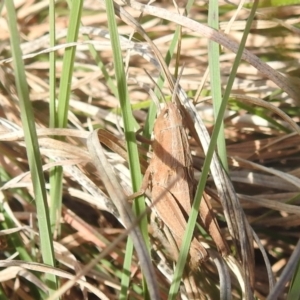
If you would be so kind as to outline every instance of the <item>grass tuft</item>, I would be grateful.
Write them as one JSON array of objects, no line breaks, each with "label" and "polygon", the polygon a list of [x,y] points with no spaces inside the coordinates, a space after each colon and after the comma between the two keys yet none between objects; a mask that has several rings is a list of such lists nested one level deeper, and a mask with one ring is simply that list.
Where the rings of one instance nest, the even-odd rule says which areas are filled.
[{"label": "grass tuft", "polygon": [[[244,1],[239,6],[220,1],[157,2],[146,6],[141,2],[129,1],[121,5],[112,1],[42,1],[32,0],[29,6],[26,1],[5,1],[0,4],[1,17],[0,86],[0,197],[1,201],[0,220],[0,299],[28,299],[28,294],[35,299],[57,298],[72,299],[91,299],[94,295],[101,299],[136,299],[165,298],[260,299],[299,299],[299,228],[300,224],[299,123],[299,1]],[[158,101],[164,104],[172,98],[178,70],[183,70],[177,94],[189,138],[195,174],[190,183],[198,182],[192,212],[186,219],[186,230],[181,249],[171,249],[172,238],[160,220],[151,214],[151,194],[131,200],[132,193],[139,191],[153,151],[148,139],[152,139]],[[145,261],[133,242],[109,191],[120,189],[125,204],[131,204],[136,217],[141,216],[138,224],[143,236]],[[193,236],[208,249],[209,257],[197,270],[190,270],[190,244]],[[98,174],[95,168],[96,162],[85,143],[97,128],[96,143],[103,151],[108,168]],[[217,225],[223,244],[214,235],[208,222],[200,221],[199,214],[204,215],[202,195],[208,200],[213,223]],[[111,190],[105,181],[105,175],[111,168],[118,182]],[[150,256],[156,275],[144,267]]]}]

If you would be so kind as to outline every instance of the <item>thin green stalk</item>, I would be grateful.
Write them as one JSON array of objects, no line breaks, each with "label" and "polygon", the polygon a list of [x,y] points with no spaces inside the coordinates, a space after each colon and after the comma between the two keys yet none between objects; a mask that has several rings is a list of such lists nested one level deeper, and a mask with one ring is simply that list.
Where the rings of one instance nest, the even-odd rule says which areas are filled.
[{"label": "thin green stalk", "polygon": [[[41,248],[41,253],[44,263],[55,267],[55,259],[50,224],[44,176],[42,168],[42,162],[40,154],[38,140],[35,125],[33,111],[29,97],[29,91],[26,79],[25,69],[22,58],[22,53],[20,47],[20,43],[16,14],[13,1],[5,0],[5,4],[8,12],[8,22],[13,61],[13,66],[15,74],[15,79],[21,114],[21,119],[24,132],[24,136],[29,166],[31,174],[37,212],[39,228]],[[58,286],[56,276],[47,273],[46,277],[49,284],[50,292],[56,290]]]},{"label": "thin green stalk", "polygon": [[[49,127],[54,129],[57,125],[57,117],[56,94],[56,51],[49,52],[49,116],[49,120],[50,118]],[[50,209],[50,213],[51,227],[53,233],[56,226],[56,220],[59,220],[59,217],[55,215],[55,212],[59,211],[55,205],[58,201],[60,193],[58,193],[57,184],[57,173],[60,169],[59,167],[55,167],[50,169],[49,175],[50,191],[50,201],[52,209]],[[49,18],[50,28],[49,32],[50,38],[50,47],[54,47],[56,43],[55,10],[55,1],[51,0],[49,4]]]},{"label": "thin green stalk", "polygon": [[[52,110],[51,124],[56,126],[54,127],[64,128],[67,126],[69,106],[69,100],[71,92],[72,74],[73,74],[74,62],[76,47],[66,47],[63,59],[63,64],[58,97],[58,103],[57,112]],[[62,199],[62,187],[63,169],[60,167],[56,167],[51,172],[51,209],[50,213],[52,230],[57,228],[59,233],[59,220],[61,215]],[[80,23],[83,4],[83,0],[79,0],[77,1],[73,1],[70,10],[70,16],[67,37],[67,43],[75,42],[77,41]]]},{"label": "thin green stalk", "polygon": [[[56,52],[52,50],[49,54],[49,66],[50,64],[49,73],[49,89],[50,107],[49,112],[50,110],[50,125],[49,123],[50,128],[55,128],[56,126],[56,71]],[[51,0],[49,4],[49,18],[50,28],[49,32],[50,40],[50,47],[54,47],[56,44],[56,34],[55,29],[56,31],[55,22],[55,0]]]},{"label": "thin green stalk", "polygon": [[[138,129],[134,127],[135,121],[132,114],[126,79],[119,38],[115,17],[115,13],[113,3],[111,0],[106,0],[106,5],[108,21],[108,26],[110,33],[111,42],[113,54],[116,80],[117,81],[118,95],[123,117],[125,135],[128,155],[130,173],[132,182],[133,192],[139,191],[142,182],[142,178],[139,160],[139,155],[135,135],[135,131]],[[123,267],[123,274],[121,284],[121,290],[119,299],[127,299],[127,292],[129,288],[130,280],[130,271],[133,249],[133,244],[131,239],[128,239]],[[138,215],[145,211],[145,204],[144,197],[138,197],[134,203],[134,212]],[[147,248],[150,249],[150,246],[147,223],[147,219],[143,218],[140,224],[141,231],[145,240]],[[148,294],[145,282],[143,280],[144,290],[144,299],[148,299]]]},{"label": "thin green stalk", "polygon": [[[220,45],[216,42],[209,40],[208,45],[209,71],[210,76],[211,90],[213,101],[214,115],[217,116],[219,112],[222,101],[221,82],[220,73],[221,75],[220,66]],[[222,119],[220,126],[220,130],[217,142],[217,148],[219,157],[222,164],[225,170],[228,171],[228,167],[226,146],[224,132],[224,124]],[[208,21],[208,25],[217,30],[219,29],[219,18],[218,20],[219,13],[218,4],[219,6],[218,0],[209,0]]]}]

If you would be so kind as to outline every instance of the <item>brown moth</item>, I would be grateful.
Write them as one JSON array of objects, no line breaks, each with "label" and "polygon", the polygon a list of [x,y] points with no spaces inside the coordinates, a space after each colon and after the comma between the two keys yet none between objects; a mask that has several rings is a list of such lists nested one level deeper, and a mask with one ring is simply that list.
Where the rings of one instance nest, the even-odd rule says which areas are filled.
[{"label": "brown moth", "polygon": [[[167,102],[165,107],[158,116],[154,126],[153,155],[145,175],[145,183],[148,182],[148,186],[155,209],[159,217],[172,233],[179,248],[181,247],[183,237],[187,223],[187,219],[191,211],[191,202],[193,198],[193,185],[194,177],[191,152],[189,146],[187,134],[183,125],[182,116],[179,109],[175,103]],[[207,250],[194,238],[192,241],[190,251],[190,265],[192,269],[197,268],[201,262],[208,258]]]}]

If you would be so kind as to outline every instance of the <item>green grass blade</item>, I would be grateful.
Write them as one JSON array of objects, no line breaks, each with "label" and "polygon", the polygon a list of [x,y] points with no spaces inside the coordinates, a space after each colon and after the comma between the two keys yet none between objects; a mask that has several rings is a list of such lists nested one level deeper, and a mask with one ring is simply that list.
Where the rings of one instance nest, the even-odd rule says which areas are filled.
[{"label": "green grass blade", "polygon": [[[58,99],[57,118],[51,116],[52,122],[55,120],[55,127],[64,128],[67,126],[69,105],[69,100],[71,91],[72,73],[73,75],[74,62],[76,47],[69,47],[65,49],[63,60],[62,74],[61,75]],[[63,171],[61,167],[56,167],[51,172],[51,209],[50,213],[52,230],[60,223],[58,221],[61,215],[62,195],[62,183]],[[70,7],[70,17],[67,38],[67,43],[76,42],[77,40],[81,17],[83,2],[83,0],[79,0],[77,1],[73,1]]]},{"label": "green grass blade", "polygon": [[[129,165],[132,183],[133,192],[137,192],[141,188],[142,179],[139,158],[135,135],[136,128],[134,128],[135,121],[132,114],[124,68],[120,44],[118,32],[115,17],[113,2],[109,0],[107,0],[106,3],[108,23],[110,34],[112,48],[114,61],[115,72],[118,90],[118,95],[123,117],[126,142],[129,161]],[[127,298],[127,291],[129,287],[130,279],[130,269],[133,247],[131,239],[128,239],[128,243],[126,249],[126,253],[123,267],[124,269],[121,285],[122,285],[120,298],[125,299]],[[147,227],[147,221],[145,217],[141,222],[140,227],[148,249],[150,249],[149,239]],[[145,206],[144,197],[139,197],[135,202],[134,207],[135,213],[139,214],[145,210]],[[147,297],[146,286],[144,292],[144,297]]]},{"label": "green grass blade", "polygon": [[[71,91],[72,73],[73,75],[75,53],[76,51],[76,47],[67,47],[65,51],[63,59],[63,63],[61,79],[60,83],[58,99],[58,116],[57,123],[58,127],[63,128],[67,126],[68,119],[69,101]],[[71,43],[77,41],[80,23],[83,3],[83,0],[77,1],[72,1],[72,5],[70,8],[70,15],[67,39],[66,43]]]},{"label": "green grass blade", "polygon": [[[109,74],[107,70],[105,65],[101,59],[100,54],[95,48],[96,47],[92,44],[88,44],[89,50],[93,58],[96,62],[104,77],[107,85],[116,98],[118,98],[118,91],[116,86]],[[86,40],[90,40],[89,36],[88,35],[84,35],[84,39]]]},{"label": "green grass blade", "polygon": [[[36,131],[33,111],[29,97],[29,93],[23,61],[20,46],[20,41],[18,33],[16,14],[13,1],[7,0],[5,2],[8,14],[8,23],[11,41],[11,45],[13,61],[13,65],[15,73],[15,78],[21,114],[21,118],[25,137],[26,149],[35,197],[38,219],[40,237],[42,258],[44,263],[55,267],[55,259],[52,240],[48,208],[45,184],[39,147]],[[57,289],[57,281],[55,276],[49,274],[47,278],[49,285],[51,291]]]},{"label": "green grass blade", "polygon": [[[49,73],[49,89],[50,107],[49,112],[50,110],[50,125],[49,123],[50,128],[55,128],[56,126],[56,52],[52,50],[49,54],[49,66],[50,64]],[[49,32],[50,36],[50,47],[54,47],[56,43],[55,20],[55,1],[51,0],[49,4],[49,18],[50,28]]]},{"label": "green grass blade", "polygon": [[[300,4],[300,1],[298,0],[260,0],[259,3],[259,8],[270,7],[278,7],[294,5]],[[252,7],[253,4],[247,4],[246,7]]]},{"label": "green grass blade", "polygon": [[[217,116],[219,112],[222,101],[221,82],[220,73],[221,75],[220,66],[220,45],[217,43],[210,40],[208,43],[208,52],[211,90],[213,101],[214,115]],[[224,125],[223,120],[220,125],[220,130],[217,142],[217,148],[219,157],[222,164],[225,170],[228,171],[227,155],[225,139],[224,132]],[[219,21],[218,17],[219,13],[218,2],[217,0],[209,1],[208,21],[208,25],[217,30],[219,29]]]},{"label": "green grass blade", "polygon": [[287,296],[287,300],[299,300],[300,298],[300,288],[299,284],[300,278],[300,259],[297,264],[297,266],[291,283],[290,288],[290,289]]},{"label": "green grass blade", "polygon": [[[49,121],[49,128],[55,128],[57,123],[57,116],[56,93],[56,51],[49,52]],[[54,231],[57,218],[56,212],[58,211],[55,204],[60,198],[61,192],[62,191],[58,192],[57,185],[57,171],[59,174],[60,167],[54,167],[49,171],[50,197],[50,201],[52,209],[50,207],[50,220],[52,232]],[[56,43],[55,10],[55,1],[53,0],[49,2],[49,18],[50,28],[49,32],[50,36],[50,47],[54,47]],[[58,186],[60,187],[60,183]]]}]

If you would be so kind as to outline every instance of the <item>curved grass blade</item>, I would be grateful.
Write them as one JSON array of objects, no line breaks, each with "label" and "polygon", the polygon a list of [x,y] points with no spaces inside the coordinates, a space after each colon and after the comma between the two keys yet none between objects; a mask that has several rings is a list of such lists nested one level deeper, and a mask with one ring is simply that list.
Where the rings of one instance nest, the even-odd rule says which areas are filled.
[{"label": "curved grass blade", "polygon": [[[127,203],[127,199],[119,182],[114,174],[113,170],[107,161],[98,138],[98,132],[96,129],[90,136],[86,142],[94,164],[97,169],[106,188],[112,200],[117,208],[124,225],[127,229],[131,228],[132,224],[135,224],[136,219],[131,209]],[[147,282],[151,299],[159,299],[159,295],[157,289],[157,285],[155,279],[155,275],[149,253],[141,233],[139,227],[135,227],[130,233],[141,263],[142,270]],[[120,299],[126,296],[121,294],[118,299]]]}]

